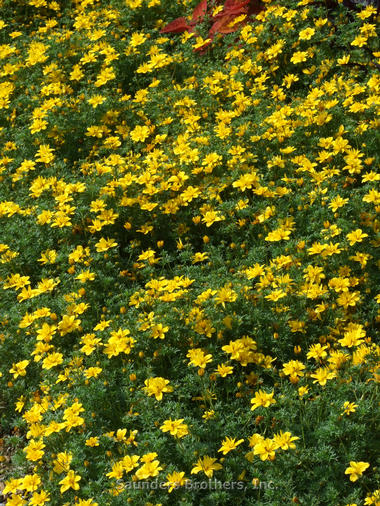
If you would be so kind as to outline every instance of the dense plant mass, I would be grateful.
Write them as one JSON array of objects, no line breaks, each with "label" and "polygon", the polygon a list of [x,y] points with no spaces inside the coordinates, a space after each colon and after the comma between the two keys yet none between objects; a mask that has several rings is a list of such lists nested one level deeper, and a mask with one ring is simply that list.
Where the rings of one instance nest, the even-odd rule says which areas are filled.
[{"label": "dense plant mass", "polygon": [[267,0],[256,16],[243,11],[208,44],[209,28],[224,2],[207,2],[207,15],[197,19],[196,30],[160,34],[171,21],[183,17],[190,23],[197,1],[129,0],[1,0],[0,5],[0,395],[2,495],[6,505],[267,505],[379,505],[379,347],[376,343],[380,320],[379,265],[380,228],[379,153],[380,56],[375,7],[305,0]]}]

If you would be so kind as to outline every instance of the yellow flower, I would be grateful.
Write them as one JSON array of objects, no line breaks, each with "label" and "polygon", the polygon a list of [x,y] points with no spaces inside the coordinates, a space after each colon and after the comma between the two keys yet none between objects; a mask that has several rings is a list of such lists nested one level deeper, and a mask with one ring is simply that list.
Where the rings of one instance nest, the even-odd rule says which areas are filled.
[{"label": "yellow flower", "polygon": [[2,491],[2,495],[4,496],[10,493],[15,493],[16,491],[21,489],[23,481],[23,478],[14,478],[7,481],[5,481],[5,486]]},{"label": "yellow flower", "polygon": [[122,478],[124,470],[124,468],[123,461],[113,463],[111,472],[105,474],[109,478],[114,478],[118,480]]},{"label": "yellow flower", "polygon": [[148,137],[150,132],[148,127],[144,125],[144,126],[137,125],[130,133],[131,139],[135,142],[144,142],[147,137]]},{"label": "yellow flower", "polygon": [[28,360],[24,360],[17,363],[13,363],[11,368],[9,372],[12,374],[15,379],[20,376],[25,376],[26,374],[26,368],[28,365],[30,361]]},{"label": "yellow flower", "polygon": [[127,473],[134,469],[134,468],[138,466],[138,462],[140,459],[141,458],[137,455],[135,455],[129,456],[131,455],[126,455],[123,459],[122,461],[125,472]]},{"label": "yellow flower", "polygon": [[163,432],[169,432],[172,436],[176,437],[181,438],[188,434],[188,427],[187,425],[183,423],[184,419],[171,420],[171,418],[169,419],[164,421],[163,425],[159,428]]},{"label": "yellow flower", "polygon": [[50,497],[49,493],[48,493],[43,490],[39,491],[41,492],[34,492],[29,500],[29,505],[32,506],[36,506],[43,505],[47,502],[50,502]]},{"label": "yellow flower", "polygon": [[226,437],[222,442],[222,445],[218,452],[222,452],[224,456],[225,455],[236,448],[238,445],[244,442],[244,439],[239,439],[237,442],[235,438]]},{"label": "yellow flower", "polygon": [[274,460],[275,456],[275,451],[277,447],[277,446],[273,440],[269,438],[261,440],[254,445],[254,452],[253,450],[254,455],[259,455],[261,460],[263,461],[268,460]]},{"label": "yellow flower", "polygon": [[208,456],[204,456],[203,458],[198,459],[198,460],[194,466],[191,471],[191,474],[198,474],[199,472],[203,472],[208,478],[212,478],[214,471],[216,471],[222,469],[222,465],[217,462],[217,459]]},{"label": "yellow flower", "polygon": [[301,387],[298,389],[298,393],[299,397],[302,397],[307,394],[309,390],[308,387]]},{"label": "yellow flower", "polygon": [[192,262],[193,264],[207,260],[209,258],[207,254],[207,253],[198,252],[193,255]]},{"label": "yellow flower", "polygon": [[46,164],[48,164],[52,161],[54,160],[53,149],[48,145],[40,145],[39,148],[38,152],[36,154],[36,161],[42,162]]},{"label": "yellow flower", "polygon": [[338,293],[341,292],[347,292],[349,288],[350,284],[350,282],[348,278],[340,277],[333,277],[335,278],[331,278],[328,284],[329,288],[331,288]]},{"label": "yellow flower", "polygon": [[299,40],[310,40],[313,35],[314,35],[315,31],[315,29],[313,28],[307,28],[299,32]]},{"label": "yellow flower", "polygon": [[286,230],[280,227],[281,228],[279,228],[268,233],[268,234],[265,238],[266,241],[271,242],[277,242],[283,240],[289,240],[289,237],[291,233],[291,230]]},{"label": "yellow flower", "polygon": [[45,265],[46,264],[54,264],[56,260],[57,256],[56,250],[49,250],[49,249],[41,253],[41,256],[39,260],[38,261]]},{"label": "yellow flower", "polygon": [[206,410],[202,416],[203,419],[208,420],[214,418],[215,414],[215,411],[213,410],[207,410],[207,412]]},{"label": "yellow flower", "polygon": [[259,391],[255,393],[255,397],[251,400],[252,407],[251,408],[252,411],[261,406],[266,408],[270,406],[272,404],[276,403],[276,399],[273,399],[274,392],[272,391],[271,393],[267,393],[261,390],[259,390]]},{"label": "yellow flower", "polygon": [[81,403],[74,402],[74,404],[66,409],[65,410],[63,415],[64,423],[65,421],[66,432],[70,431],[71,427],[76,427],[82,425],[84,422],[84,418],[78,415],[84,411]]},{"label": "yellow flower", "polygon": [[110,80],[114,79],[116,76],[113,70],[113,67],[104,67],[98,75],[95,84],[96,87],[99,87],[105,84]]},{"label": "yellow flower", "polygon": [[61,494],[70,489],[71,488],[74,490],[79,490],[80,487],[78,483],[81,479],[81,475],[76,475],[74,471],[69,469],[68,474],[58,483],[61,485],[60,490]]},{"label": "yellow flower", "polygon": [[256,172],[250,172],[252,173],[247,173],[242,175],[239,179],[233,182],[232,185],[234,188],[238,188],[241,192],[247,189],[251,189],[254,184],[258,181],[258,177]]},{"label": "yellow flower", "polygon": [[58,365],[60,365],[63,361],[63,356],[61,353],[55,352],[47,355],[44,359],[42,363],[42,368],[47,370]]},{"label": "yellow flower", "polygon": [[225,303],[228,302],[234,302],[237,298],[237,293],[228,286],[225,286],[218,290],[217,294],[215,298],[217,305],[221,304],[225,309]]},{"label": "yellow flower", "polygon": [[202,37],[198,37],[196,38],[196,42],[197,43],[193,44],[193,50],[194,50],[198,49],[202,47],[210,42],[211,42],[211,40],[210,38],[204,39]]},{"label": "yellow flower", "polygon": [[300,439],[298,438],[300,437],[292,436],[290,432],[285,432],[284,434],[281,430],[280,433],[275,435],[274,434],[273,440],[276,446],[284,450],[292,449],[296,449],[296,445],[292,442]]},{"label": "yellow flower", "polygon": [[99,446],[99,438],[97,437],[91,437],[85,441],[85,445],[91,447]]},{"label": "yellow flower", "polygon": [[98,367],[90,367],[84,371],[85,377],[88,379],[92,378],[96,378],[102,371],[102,368]]},{"label": "yellow flower", "polygon": [[45,130],[47,127],[48,123],[46,120],[38,118],[36,118],[32,123],[29,128],[32,134],[40,132],[41,130]]},{"label": "yellow flower", "polygon": [[167,492],[171,493],[173,489],[178,488],[176,487],[182,486],[189,480],[184,477],[185,473],[183,472],[178,472],[174,471],[174,472],[167,475],[167,481],[165,482],[165,486],[169,487]]},{"label": "yellow flower", "polygon": [[317,361],[319,361],[327,356],[327,351],[326,353],[327,346],[320,346],[322,345],[318,343],[310,346],[309,351],[307,354],[307,358],[313,358]]},{"label": "yellow flower", "polygon": [[60,332],[61,336],[63,336],[74,331],[79,328],[81,321],[80,319],[76,319],[75,316],[71,315],[63,315],[62,319],[59,323],[58,325],[58,329]]},{"label": "yellow flower", "polygon": [[63,472],[68,472],[70,467],[70,464],[72,460],[72,456],[70,453],[66,452],[62,452],[58,453],[56,458],[53,462],[54,465],[53,470],[55,473],[60,474]]},{"label": "yellow flower", "polygon": [[305,376],[303,370],[305,369],[305,365],[301,362],[297,360],[292,360],[284,364],[282,371],[285,375],[289,376],[291,378],[289,378],[292,383],[296,383],[299,381],[299,377]]},{"label": "yellow flower", "polygon": [[210,227],[213,223],[224,220],[225,219],[224,216],[220,215],[219,211],[207,211],[204,215],[202,219],[202,222],[206,224],[207,227]]},{"label": "yellow flower", "polygon": [[344,415],[345,413],[348,417],[350,414],[355,412],[358,405],[354,403],[347,401],[345,401],[343,406],[344,410],[341,414]]},{"label": "yellow flower", "polygon": [[351,43],[351,46],[363,47],[364,46],[367,44],[367,37],[362,35],[358,35]]},{"label": "yellow flower", "polygon": [[218,364],[217,369],[214,371],[218,374],[223,378],[233,373],[233,368],[232,366],[228,366],[224,364]]},{"label": "yellow flower", "polygon": [[155,396],[156,400],[160,401],[163,397],[162,393],[172,392],[174,387],[168,386],[169,380],[165,379],[161,377],[148,378],[144,383],[145,385],[144,389],[148,396]]},{"label": "yellow flower", "polygon": [[94,108],[98,107],[97,106],[102,104],[106,99],[106,98],[101,95],[95,95],[88,99],[88,103]]},{"label": "yellow flower", "polygon": [[341,58],[338,58],[337,61],[338,64],[341,65],[346,65],[350,60],[350,55],[345,55]]},{"label": "yellow flower", "polygon": [[363,233],[361,229],[357,229],[346,235],[346,236],[349,241],[350,246],[352,246],[357,242],[362,242],[363,238],[368,237],[368,234],[364,233]]},{"label": "yellow flower", "polygon": [[369,493],[364,501],[364,505],[370,505],[379,506],[380,502],[380,489],[378,489],[370,493]]},{"label": "yellow flower", "polygon": [[338,210],[337,209],[343,206],[347,203],[349,199],[348,198],[344,198],[344,199],[338,195],[338,196],[331,200],[330,205],[329,203],[328,207],[331,208],[334,213]]},{"label": "yellow flower", "polygon": [[35,41],[30,44],[28,52],[28,57],[26,61],[27,65],[32,66],[33,66],[38,63],[42,63],[46,61],[48,57],[45,53],[48,48],[47,46],[40,42]]},{"label": "yellow flower", "polygon": [[115,241],[114,239],[109,239],[101,238],[95,245],[97,253],[98,252],[103,252],[108,250],[108,249],[116,247],[118,245]]},{"label": "yellow flower", "polygon": [[267,295],[266,294],[265,299],[270,300],[275,302],[282,298],[286,296],[286,292],[285,291],[280,289],[275,289],[277,290],[274,290]]},{"label": "yellow flower", "polygon": [[347,347],[352,348],[350,347],[358,346],[364,342],[364,337],[366,336],[366,332],[361,324],[350,323],[347,327],[343,338],[338,340],[341,346]]},{"label": "yellow flower", "polygon": [[318,383],[322,386],[326,386],[327,380],[329,380],[335,377],[335,373],[330,371],[327,367],[321,367],[317,369],[315,373],[310,375],[311,377],[316,379],[312,382],[314,383]]},{"label": "yellow flower", "polygon": [[213,355],[209,354],[206,355],[200,348],[195,348],[197,349],[190,349],[186,356],[191,359],[190,360],[188,365],[192,365],[196,367],[205,368],[207,364],[208,363],[212,361],[212,356]]},{"label": "yellow flower", "polygon": [[94,280],[96,275],[88,270],[84,271],[82,271],[74,278],[77,279],[82,283],[84,283],[89,280],[90,281]]},{"label": "yellow flower", "polygon": [[151,461],[145,462],[142,467],[141,467],[136,471],[135,476],[140,480],[145,480],[150,477],[154,477],[158,475],[160,470],[162,470],[162,466],[159,466],[159,461],[157,460],[153,460]]},{"label": "yellow flower", "polygon": [[147,39],[144,33],[142,33],[134,32],[131,36],[129,43],[129,46],[133,48],[134,48],[142,44]]},{"label": "yellow flower", "polygon": [[[103,320],[95,326],[93,330],[95,331],[99,330],[102,331],[107,328],[108,328],[112,320]],[[94,335],[93,337],[95,337]]]},{"label": "yellow flower", "polygon": [[257,277],[258,276],[262,276],[260,275],[264,274],[264,266],[256,263],[253,267],[248,267],[244,272],[248,279],[253,279]]},{"label": "yellow flower", "polygon": [[350,461],[350,466],[345,470],[345,474],[351,475],[350,476],[350,481],[355,482],[358,478],[362,476],[363,472],[369,467],[370,467],[370,464],[366,462],[360,462]]},{"label": "yellow flower", "polygon": [[77,64],[73,66],[73,69],[69,77],[70,80],[77,80],[77,81],[81,80],[84,75],[84,73],[79,64]]},{"label": "yellow flower", "polygon": [[356,304],[360,299],[360,292],[356,291],[354,292],[345,292],[341,293],[339,297],[337,299],[337,303],[341,306],[343,306],[346,310],[350,306],[356,306]]},{"label": "yellow flower", "polygon": [[26,458],[31,461],[36,461],[40,460],[43,456],[45,452],[44,453],[43,448],[45,448],[45,445],[41,439],[41,441],[37,441],[32,439],[27,447],[23,448],[26,454]]},{"label": "yellow flower", "polygon": [[297,51],[299,52],[295,52],[290,60],[293,64],[295,64],[306,61],[307,57],[307,52],[305,51]]}]

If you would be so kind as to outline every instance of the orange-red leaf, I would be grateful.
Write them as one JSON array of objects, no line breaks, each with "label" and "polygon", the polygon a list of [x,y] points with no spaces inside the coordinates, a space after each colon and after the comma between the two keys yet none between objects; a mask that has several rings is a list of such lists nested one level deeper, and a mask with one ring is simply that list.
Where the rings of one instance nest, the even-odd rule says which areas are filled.
[{"label": "orange-red leaf", "polygon": [[240,8],[250,3],[251,0],[245,0],[241,1],[235,0],[226,0],[224,4],[224,8],[227,10],[228,9],[237,7]]},{"label": "orange-red leaf", "polygon": [[187,21],[185,17],[181,17],[174,20],[168,24],[163,28],[160,31],[160,33],[180,33],[190,29],[191,27],[187,22]]},{"label": "orange-red leaf", "polygon": [[[198,52],[204,52],[211,43],[216,33],[227,34],[234,32],[247,23],[247,18],[237,23],[233,24],[234,20],[240,15],[245,14],[249,17],[253,14],[257,14],[266,8],[261,0],[225,0],[222,11],[212,17],[213,23],[209,31],[208,37],[210,40],[195,50]],[[192,14],[192,19],[188,21],[183,17],[178,18],[165,26],[160,33],[180,33],[186,31],[195,33],[196,26],[204,20],[207,12],[208,5],[207,0],[201,0],[195,8]]]},{"label": "orange-red leaf", "polygon": [[191,23],[197,23],[202,22],[204,18],[207,10],[207,0],[202,0],[195,8],[193,12],[192,17]]},{"label": "orange-red leaf", "polygon": [[254,0],[250,2],[248,10],[248,13],[249,15],[256,14],[254,15],[258,14],[265,9],[265,5],[259,0]]},{"label": "orange-red leaf", "polygon": [[248,8],[246,7],[250,2],[250,0],[245,0],[241,2],[237,2],[232,0],[226,0],[225,4],[224,5],[223,11],[221,12],[217,15],[214,17],[221,17],[224,15],[231,14],[238,15],[247,12]]},{"label": "orange-red leaf", "polygon": [[236,31],[240,24],[241,23],[238,23],[231,27],[230,24],[236,17],[236,15],[232,14],[234,15],[225,15],[217,20],[212,26],[209,32],[209,37],[211,33],[212,34],[218,33],[227,34]]}]

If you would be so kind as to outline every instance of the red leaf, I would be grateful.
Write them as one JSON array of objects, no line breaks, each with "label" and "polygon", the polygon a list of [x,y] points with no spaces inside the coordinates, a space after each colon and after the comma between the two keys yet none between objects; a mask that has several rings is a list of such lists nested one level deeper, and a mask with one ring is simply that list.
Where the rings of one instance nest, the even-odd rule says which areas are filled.
[{"label": "red leaf", "polygon": [[250,2],[250,0],[245,0],[242,2],[236,2],[232,0],[226,0],[223,10],[218,14],[214,17],[221,17],[227,14],[233,14],[238,15],[247,12],[248,8],[246,7]]},{"label": "red leaf", "polygon": [[186,18],[185,17],[181,17],[174,20],[168,24],[163,28],[160,31],[160,33],[180,33],[191,29],[191,27],[187,22]]},{"label": "red leaf", "polygon": [[248,10],[248,15],[252,15],[253,14],[257,15],[258,14],[265,9],[265,5],[259,0],[255,0],[250,2]]},{"label": "red leaf", "polygon": [[239,8],[244,6],[248,4],[252,0],[244,0],[239,2],[236,0],[226,0],[224,4],[224,7],[226,10],[232,8],[239,7]]},{"label": "red leaf", "polygon": [[207,0],[202,0],[194,9],[191,22],[193,23],[197,23],[202,22],[204,18],[207,10]]},{"label": "red leaf", "polygon": [[212,26],[208,35],[218,33],[226,34],[231,33],[237,30],[240,24],[241,23],[238,23],[231,27],[228,25],[237,17],[234,15],[224,15],[224,16],[217,20]]}]

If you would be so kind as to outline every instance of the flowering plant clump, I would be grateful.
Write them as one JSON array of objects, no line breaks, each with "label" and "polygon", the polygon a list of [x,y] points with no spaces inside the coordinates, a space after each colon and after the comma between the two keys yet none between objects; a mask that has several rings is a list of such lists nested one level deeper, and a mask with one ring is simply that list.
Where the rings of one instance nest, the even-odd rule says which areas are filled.
[{"label": "flowering plant clump", "polygon": [[[201,23],[198,1],[105,0],[0,0],[0,441],[1,501],[8,505],[222,505],[235,504],[375,505],[380,503],[378,451],[380,351],[377,341],[380,318],[379,267],[380,225],[379,156],[380,54],[376,8],[371,5],[326,4],[308,0],[266,0],[253,16],[235,16],[207,42],[212,17],[235,4],[245,9],[248,2],[207,2]],[[184,14],[193,29],[174,34],[164,27]],[[225,485],[210,487],[209,479]]]}]

